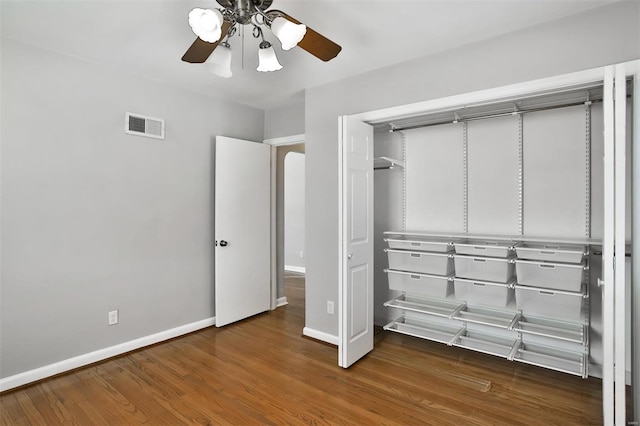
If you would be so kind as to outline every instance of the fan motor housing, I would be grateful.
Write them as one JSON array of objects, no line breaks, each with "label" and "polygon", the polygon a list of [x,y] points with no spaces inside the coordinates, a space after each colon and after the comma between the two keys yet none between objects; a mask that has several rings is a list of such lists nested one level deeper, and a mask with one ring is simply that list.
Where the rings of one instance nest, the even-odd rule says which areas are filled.
[{"label": "fan motor housing", "polygon": [[215,0],[223,7],[232,9],[236,10],[239,3],[250,3],[254,7],[262,11],[264,11],[269,8],[272,4],[274,0]]}]

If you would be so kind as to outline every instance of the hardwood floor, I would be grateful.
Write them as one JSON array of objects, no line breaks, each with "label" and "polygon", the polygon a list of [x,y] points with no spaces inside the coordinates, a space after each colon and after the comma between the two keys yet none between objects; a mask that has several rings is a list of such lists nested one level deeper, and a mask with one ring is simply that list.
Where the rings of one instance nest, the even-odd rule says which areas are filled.
[{"label": "hardwood floor", "polygon": [[287,277],[287,306],[220,329],[213,327],[26,387],[0,395],[0,425],[73,424],[85,425],[124,424],[204,424],[227,425],[281,424],[426,425],[578,425],[601,424],[601,382],[596,379],[583,379],[460,349],[386,332],[377,333],[374,351],[347,370],[337,367],[337,348],[301,336],[304,320],[304,277]]}]

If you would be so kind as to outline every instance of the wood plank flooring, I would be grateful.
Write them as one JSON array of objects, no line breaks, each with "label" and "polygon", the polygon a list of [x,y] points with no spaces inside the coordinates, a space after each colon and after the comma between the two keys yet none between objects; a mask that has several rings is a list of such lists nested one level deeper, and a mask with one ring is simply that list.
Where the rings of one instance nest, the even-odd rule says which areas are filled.
[{"label": "wood plank flooring", "polygon": [[601,382],[597,379],[583,379],[474,352],[386,332],[377,333],[374,351],[347,370],[337,367],[337,348],[301,336],[304,320],[304,278],[293,276],[286,279],[289,305],[221,329],[210,328],[0,395],[0,425],[43,425],[68,424],[89,425],[124,424],[176,425],[183,424],[238,425],[324,424],[358,425],[601,425]]}]

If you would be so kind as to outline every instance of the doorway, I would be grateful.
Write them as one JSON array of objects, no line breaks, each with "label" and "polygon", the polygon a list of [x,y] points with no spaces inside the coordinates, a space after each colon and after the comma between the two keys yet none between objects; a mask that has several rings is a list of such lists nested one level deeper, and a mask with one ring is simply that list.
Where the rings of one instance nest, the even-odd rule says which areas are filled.
[{"label": "doorway", "polygon": [[304,161],[305,146],[302,138],[298,138],[294,143],[286,143],[276,147],[276,262],[277,290],[276,307],[288,305],[287,310],[296,312],[301,319],[301,327],[304,327],[305,295],[305,222]]},{"label": "doorway", "polygon": [[297,151],[287,151],[284,160],[284,283],[284,290],[289,306],[289,311],[294,311],[302,318],[302,327],[304,323],[305,295],[305,185],[305,153]]},{"label": "doorway", "polygon": [[284,264],[285,273],[289,275],[296,274],[305,274],[305,260],[304,256],[305,244],[305,184],[304,180],[305,170],[305,155],[300,152],[289,151],[285,156],[284,167]]}]

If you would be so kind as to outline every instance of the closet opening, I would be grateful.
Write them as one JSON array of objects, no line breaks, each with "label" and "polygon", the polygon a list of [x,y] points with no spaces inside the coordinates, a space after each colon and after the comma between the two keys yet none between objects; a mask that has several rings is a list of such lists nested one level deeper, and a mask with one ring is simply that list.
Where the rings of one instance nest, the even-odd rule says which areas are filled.
[{"label": "closet opening", "polygon": [[[560,78],[463,95],[424,103],[424,113],[410,114],[408,108],[342,117],[342,205],[340,364],[345,367],[359,359],[353,352],[370,350],[361,340],[366,328],[363,318],[353,316],[364,311],[358,297],[368,293],[362,289],[369,270],[373,278],[373,323],[391,332],[487,354],[584,378],[591,376],[603,378],[603,410],[605,423],[612,424],[615,392],[615,425],[624,422],[625,394],[637,374],[638,322],[631,307],[637,303],[638,281],[630,264],[638,261],[630,247],[638,225],[633,223],[634,181],[634,102],[637,109],[638,87],[634,85],[638,64],[633,62],[627,75],[617,72],[614,86],[612,68],[587,71],[573,86]],[[356,188],[365,188],[366,170],[361,164],[368,138],[373,139],[373,209],[359,207]],[[363,257],[366,229],[353,225],[355,217],[373,221],[371,263]],[[359,122],[370,125],[371,137]]]},{"label": "closet opening", "polygon": [[[604,232],[604,172],[601,160],[604,150],[602,86],[551,95],[463,108],[429,116],[374,125],[374,155],[379,158],[398,158],[404,167],[374,171],[375,229],[374,322],[386,330],[583,377],[603,377],[603,326],[602,301],[598,283],[602,281],[602,243]],[[626,203],[627,243],[631,243],[631,203],[629,192]],[[631,158],[631,129],[629,125],[626,151]],[[631,346],[626,347],[625,361],[631,366]],[[630,292],[632,274],[628,274],[625,285]],[[631,189],[631,174],[626,173],[627,187]],[[631,342],[631,330],[628,326],[626,339]],[[630,326],[630,311],[625,319]]]}]

